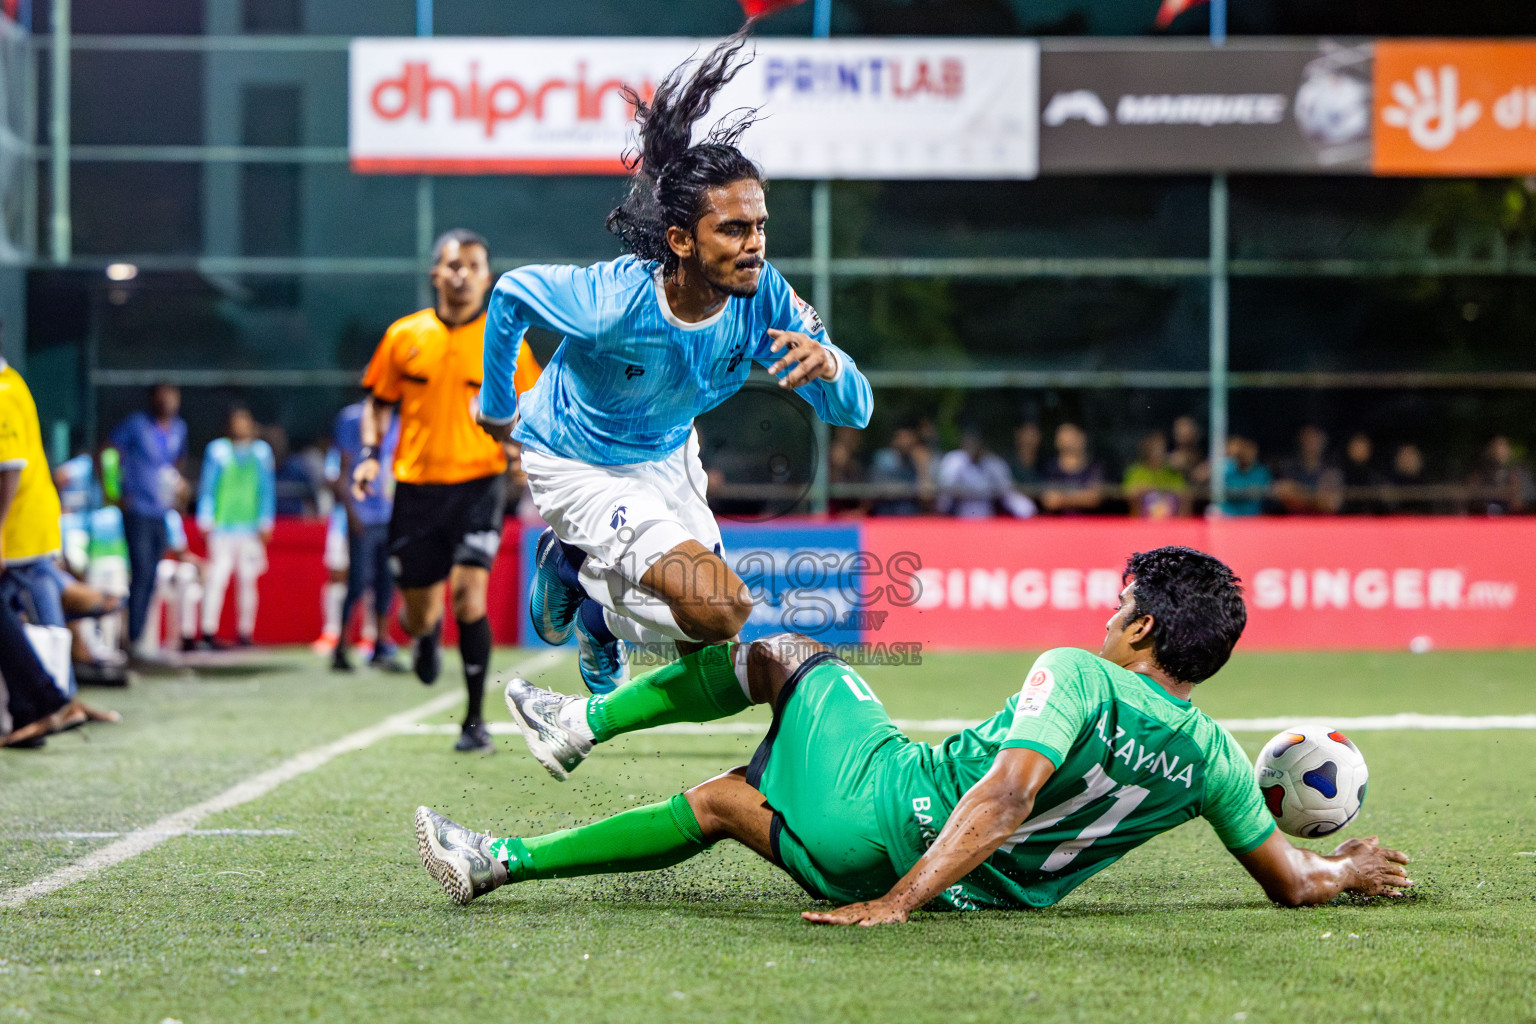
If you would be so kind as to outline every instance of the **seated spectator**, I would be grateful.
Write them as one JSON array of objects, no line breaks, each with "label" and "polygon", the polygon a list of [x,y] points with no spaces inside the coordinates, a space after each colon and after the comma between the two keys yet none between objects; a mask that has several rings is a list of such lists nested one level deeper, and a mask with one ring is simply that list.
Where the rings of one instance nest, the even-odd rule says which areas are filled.
[{"label": "seated spectator", "polygon": [[1203,430],[1194,416],[1184,415],[1175,419],[1172,425],[1173,445],[1168,460],[1170,466],[1183,475],[1188,484],[1197,486],[1209,483],[1210,477],[1209,455],[1203,439]]},{"label": "seated spectator", "polygon": [[1357,432],[1350,437],[1345,450],[1345,458],[1341,473],[1345,495],[1340,510],[1342,514],[1361,515],[1381,515],[1387,512],[1383,488],[1387,481],[1386,475],[1378,469],[1374,460],[1374,446],[1369,436],[1363,432]]},{"label": "seated spectator", "polygon": [[937,476],[938,491],[937,510],[940,514],[969,519],[985,518],[1004,513],[1020,518],[1028,518],[1036,512],[1032,501],[1015,490],[1005,461],[999,456],[987,451],[979,431],[970,427],[964,433],[962,447],[945,455],[940,461]]},{"label": "seated spectator", "polygon": [[1342,477],[1340,471],[1329,462],[1326,456],[1328,436],[1322,428],[1309,423],[1299,431],[1297,456],[1281,464],[1274,488],[1274,495],[1286,512],[1293,514],[1337,514],[1342,503]]},{"label": "seated spectator", "polygon": [[1226,455],[1223,464],[1226,497],[1220,507],[1221,515],[1235,517],[1257,516],[1261,514],[1272,483],[1270,471],[1259,462],[1259,448],[1256,441],[1238,436],[1229,436],[1226,448]]},{"label": "seated spectator", "polygon": [[[863,431],[855,427],[840,426],[833,428],[828,453],[828,484],[835,488],[839,484],[859,485],[864,482],[865,477],[863,468],[858,459],[858,452],[862,442]],[[838,515],[862,515],[868,512],[868,504],[863,498],[835,497],[829,499],[829,511]]]},{"label": "seated spectator", "polygon": [[1434,496],[1423,493],[1423,489],[1432,486],[1426,474],[1424,457],[1417,445],[1406,443],[1399,446],[1394,454],[1392,466],[1387,475],[1387,495],[1385,503],[1388,512],[1392,514],[1417,515],[1449,514],[1452,510],[1444,500],[1437,500]]},{"label": "seated spectator", "polygon": [[930,449],[921,442],[916,422],[904,421],[897,426],[887,446],[873,453],[867,481],[895,492],[872,501],[870,513],[879,516],[920,515],[932,497],[934,467]]},{"label": "seated spectator", "polygon": [[1061,514],[1088,513],[1099,511],[1104,501],[1104,474],[1101,466],[1090,458],[1086,433],[1075,424],[1063,423],[1055,432],[1055,458],[1048,464],[1044,477],[1044,487],[1040,503],[1044,511]]},{"label": "seated spectator", "polygon": [[1022,488],[1029,489],[1038,487],[1044,480],[1043,468],[1041,464],[1043,433],[1038,423],[1033,421],[1025,421],[1014,430],[1014,450],[1010,468],[1014,482]]},{"label": "seated spectator", "polygon": [[1529,470],[1517,456],[1514,447],[1508,437],[1499,434],[1488,441],[1480,462],[1468,481],[1470,510],[1473,514],[1492,516],[1522,513],[1530,507],[1533,488],[1532,476]]},{"label": "seated spectator", "polygon": [[1168,463],[1168,440],[1160,430],[1145,434],[1138,444],[1138,461],[1127,468],[1123,480],[1123,489],[1133,517],[1155,519],[1173,518],[1188,512],[1187,482],[1182,474]]},{"label": "seated spectator", "polygon": [[114,723],[122,719],[116,712],[93,707],[67,695],[42,662],[29,641],[21,621],[8,602],[0,601],[0,747],[35,748],[45,745],[47,735],[94,721]]}]

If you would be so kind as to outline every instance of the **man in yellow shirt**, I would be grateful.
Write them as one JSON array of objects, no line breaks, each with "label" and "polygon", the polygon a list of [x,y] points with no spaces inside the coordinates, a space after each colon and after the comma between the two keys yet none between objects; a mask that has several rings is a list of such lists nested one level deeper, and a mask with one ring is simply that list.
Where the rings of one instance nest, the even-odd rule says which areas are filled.
[{"label": "man in yellow shirt", "polygon": [[[402,595],[401,625],[416,641],[412,667],[423,683],[434,683],[440,671],[440,640],[446,583],[457,627],[469,701],[457,750],[494,752],[482,715],[482,699],[493,639],[485,612],[489,573],[501,543],[509,459],[516,449],[493,440],[475,422],[477,396],[482,382],[486,300],[492,284],[487,242],[475,232],[455,228],[436,241],[431,278],[438,295],[436,306],[406,316],[389,327],[362,380],[370,395],[361,423],[362,450],[353,474],[354,492],[360,499],[370,491],[379,473],[378,446],[387,432],[393,406],[399,408],[400,428],[393,466],[396,485],[389,530],[388,558]],[[518,364],[514,384],[520,393],[536,381],[540,368],[523,346],[528,358]]]},{"label": "man in yellow shirt", "polygon": [[[0,601],[24,608],[28,619],[38,626],[66,626],[62,600],[67,580],[55,561],[62,548],[60,501],[48,467],[35,402],[21,375],[0,356]],[[71,674],[70,689],[72,695],[75,683]]]}]

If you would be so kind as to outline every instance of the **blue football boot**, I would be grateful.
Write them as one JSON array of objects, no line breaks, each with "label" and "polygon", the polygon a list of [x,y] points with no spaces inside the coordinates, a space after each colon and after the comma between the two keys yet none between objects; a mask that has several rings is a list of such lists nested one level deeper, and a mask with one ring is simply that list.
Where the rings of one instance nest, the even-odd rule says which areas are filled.
[{"label": "blue football boot", "polygon": [[[591,693],[599,695],[611,692],[624,681],[626,667],[623,655],[623,642],[613,636],[602,621],[602,608],[594,601],[589,601],[589,607],[576,616],[575,629],[578,641],[579,669],[583,682]],[[588,623],[589,618],[595,619],[595,623]]]},{"label": "blue football boot", "polygon": [[[562,546],[552,528],[545,527],[537,543],[534,573],[530,591],[530,615],[535,632],[546,643],[557,646],[567,642],[574,631],[578,610],[586,594],[569,580],[573,575]],[[562,567],[566,572],[566,578],[562,578]]]}]

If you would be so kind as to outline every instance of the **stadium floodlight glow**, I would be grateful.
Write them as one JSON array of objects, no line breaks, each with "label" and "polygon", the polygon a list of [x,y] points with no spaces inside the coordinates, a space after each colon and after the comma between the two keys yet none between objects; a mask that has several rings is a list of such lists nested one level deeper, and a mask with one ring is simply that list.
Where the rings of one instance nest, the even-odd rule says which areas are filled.
[{"label": "stadium floodlight glow", "polygon": [[131,281],[138,276],[139,268],[131,263],[114,263],[107,266],[105,273],[108,279],[117,282]]}]

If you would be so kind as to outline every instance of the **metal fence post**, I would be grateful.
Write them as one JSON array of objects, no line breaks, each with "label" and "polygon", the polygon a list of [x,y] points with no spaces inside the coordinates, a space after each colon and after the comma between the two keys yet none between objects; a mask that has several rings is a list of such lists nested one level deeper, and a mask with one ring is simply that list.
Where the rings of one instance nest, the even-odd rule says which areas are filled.
[{"label": "metal fence post", "polygon": [[[811,199],[812,255],[812,301],[824,324],[831,325],[832,285],[831,265],[832,245],[831,183],[827,180],[819,180],[813,183]],[[809,511],[816,515],[826,515],[829,505],[829,485],[830,427],[818,417],[813,420],[816,465],[809,497]],[[829,38],[831,22],[831,0],[815,0],[813,11],[813,37]]]}]

